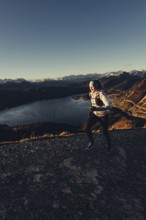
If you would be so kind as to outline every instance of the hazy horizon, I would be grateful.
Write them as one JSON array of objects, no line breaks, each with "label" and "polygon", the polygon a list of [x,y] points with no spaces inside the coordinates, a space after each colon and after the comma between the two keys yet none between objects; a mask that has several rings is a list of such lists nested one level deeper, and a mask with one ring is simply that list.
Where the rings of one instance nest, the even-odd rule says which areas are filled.
[{"label": "hazy horizon", "polygon": [[139,70],[133,70],[129,71],[123,70],[113,71],[101,73],[89,73],[81,74],[77,74],[63,75],[61,78],[60,76],[52,78],[48,77],[44,78],[24,78],[20,76],[21,77],[15,78],[0,78],[0,80],[18,80],[20,79],[28,81],[37,81],[41,80],[39,81],[48,80],[46,79],[51,80],[61,80],[65,77],[69,77],[73,76],[77,77],[80,76],[95,75],[93,74],[97,75],[95,74],[99,75],[103,75],[104,76],[106,74],[112,74],[112,73],[116,75],[116,74],[124,72],[130,73],[139,72],[146,72],[146,70],[141,69]]}]

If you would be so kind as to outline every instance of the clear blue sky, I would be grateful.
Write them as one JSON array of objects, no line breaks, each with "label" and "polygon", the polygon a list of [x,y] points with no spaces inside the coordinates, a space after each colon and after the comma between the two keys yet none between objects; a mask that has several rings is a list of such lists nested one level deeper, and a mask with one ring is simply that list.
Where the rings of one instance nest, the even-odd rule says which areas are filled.
[{"label": "clear blue sky", "polygon": [[146,0],[0,0],[0,79],[7,78],[23,78],[30,79],[51,78],[60,77],[73,74],[102,73],[121,70],[129,71],[135,69],[139,70],[146,69]]}]

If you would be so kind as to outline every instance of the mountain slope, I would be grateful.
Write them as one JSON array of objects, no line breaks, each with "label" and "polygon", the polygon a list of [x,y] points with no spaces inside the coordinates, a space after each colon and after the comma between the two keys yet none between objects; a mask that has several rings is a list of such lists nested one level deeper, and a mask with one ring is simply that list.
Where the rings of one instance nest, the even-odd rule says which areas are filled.
[{"label": "mountain slope", "polygon": [[117,100],[115,100],[114,105],[118,107],[124,111],[126,111],[128,114],[139,117],[146,118],[146,78],[144,78],[137,82],[134,86],[117,98]]}]

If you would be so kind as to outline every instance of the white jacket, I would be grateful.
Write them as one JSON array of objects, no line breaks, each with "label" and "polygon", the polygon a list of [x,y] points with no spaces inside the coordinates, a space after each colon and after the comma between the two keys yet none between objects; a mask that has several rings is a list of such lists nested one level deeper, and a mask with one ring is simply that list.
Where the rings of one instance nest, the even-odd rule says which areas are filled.
[{"label": "white jacket", "polygon": [[[106,116],[104,115],[109,114],[109,109],[113,108],[112,107],[112,103],[110,99],[108,97],[104,92],[103,90],[98,91],[97,89],[95,92],[90,92],[89,95],[91,100],[91,104],[92,106],[97,108],[97,110],[92,112],[94,113],[94,114],[99,117]],[[103,102],[103,105],[101,106],[98,105],[96,100],[99,99]]]}]

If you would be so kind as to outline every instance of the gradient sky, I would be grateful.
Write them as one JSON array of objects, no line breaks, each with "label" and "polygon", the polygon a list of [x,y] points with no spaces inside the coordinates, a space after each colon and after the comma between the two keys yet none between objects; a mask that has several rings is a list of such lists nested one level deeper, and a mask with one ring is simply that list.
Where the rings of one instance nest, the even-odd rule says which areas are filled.
[{"label": "gradient sky", "polygon": [[13,79],[18,78],[32,79],[51,78],[60,77],[73,74],[102,73],[121,70],[129,71],[134,69],[139,70],[146,69],[146,0],[0,0],[0,79],[9,78]]}]

